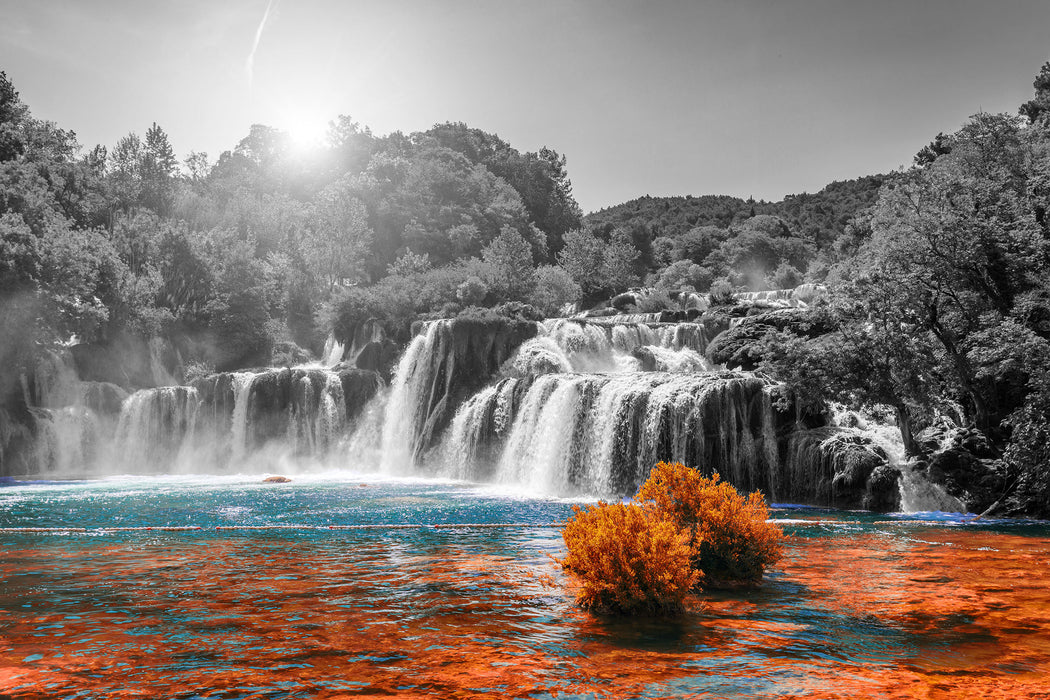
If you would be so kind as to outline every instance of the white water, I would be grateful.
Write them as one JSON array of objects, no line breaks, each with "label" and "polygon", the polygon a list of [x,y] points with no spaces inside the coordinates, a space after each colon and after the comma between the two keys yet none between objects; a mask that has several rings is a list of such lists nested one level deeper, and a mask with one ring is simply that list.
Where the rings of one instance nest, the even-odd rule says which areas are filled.
[{"label": "white water", "polygon": [[249,429],[248,418],[248,401],[252,383],[257,374],[250,372],[239,372],[233,374],[234,406],[231,423],[231,441],[232,459],[235,463],[242,461],[246,453]]},{"label": "white water", "polygon": [[[442,436],[430,444],[427,425],[448,347],[441,332],[450,321],[432,322],[413,340],[399,362],[391,388],[377,396],[357,420],[348,422],[342,383],[336,373],[317,368],[297,368],[285,408],[275,409],[265,399],[253,410],[253,387],[267,374],[272,384],[280,370],[232,374],[232,408],[218,435],[199,435],[196,430],[200,399],[192,388],[170,387],[139,392],[126,401],[117,426],[113,462],[130,471],[162,469],[186,461],[223,468],[276,463],[257,459],[262,446],[282,456],[277,463],[289,465],[327,455],[325,464],[397,475],[415,475],[485,482],[513,490],[552,496],[608,496],[632,492],[657,460],[677,460],[718,472],[744,490],[760,488],[775,497],[809,467],[796,454],[779,454],[775,418],[764,381],[748,374],[712,372],[702,353],[710,338],[701,323],[641,324],[586,322],[555,319],[538,324],[537,337],[523,343],[494,380],[460,405]],[[54,470],[75,472],[94,458],[92,441],[101,429],[84,412],[70,411],[49,416],[38,462]],[[856,429],[880,445],[905,474],[900,486],[905,511],[960,510],[962,505],[902,465],[895,429],[870,423]],[[326,362],[342,352],[330,346]]]},{"label": "white water", "polygon": [[421,395],[430,389],[431,363],[442,321],[430,323],[425,332],[414,337],[398,364],[385,406],[380,448],[381,471],[390,474],[401,473],[412,464],[419,433],[426,416],[426,396]]},{"label": "white water", "polygon": [[145,467],[154,469],[173,466],[193,443],[193,439],[199,402],[197,390],[191,387],[172,386],[141,390],[129,397],[124,403],[116,430],[114,460],[126,470],[139,470]]}]

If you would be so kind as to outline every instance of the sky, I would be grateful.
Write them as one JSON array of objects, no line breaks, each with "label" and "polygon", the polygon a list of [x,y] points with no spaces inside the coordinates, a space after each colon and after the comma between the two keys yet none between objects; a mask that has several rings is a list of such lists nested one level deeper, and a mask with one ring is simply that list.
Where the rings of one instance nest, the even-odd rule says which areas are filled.
[{"label": "sky", "polygon": [[0,65],[35,115],[76,132],[83,146],[112,145],[128,132],[144,133],[154,121],[163,127],[180,157],[202,150],[213,160],[234,147],[254,123],[268,124],[309,140],[341,113],[381,134],[424,130],[437,123],[456,120],[498,135],[522,152],[549,146],[566,156],[575,196],[586,213],[643,195],[725,194],[777,201],[787,194],[817,191],[830,182],[898,169],[939,132],[954,132],[976,111],[1013,112],[1033,94],[1032,81],[1050,54],[1050,0],[650,0],[634,2],[585,0],[382,0],[169,0],[0,0]]}]

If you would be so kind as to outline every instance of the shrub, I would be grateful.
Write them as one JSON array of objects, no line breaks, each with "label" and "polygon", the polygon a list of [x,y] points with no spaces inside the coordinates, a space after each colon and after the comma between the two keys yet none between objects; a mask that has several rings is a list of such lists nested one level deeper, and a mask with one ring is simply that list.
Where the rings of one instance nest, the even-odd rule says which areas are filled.
[{"label": "shrub", "polygon": [[783,534],[779,527],[767,522],[768,510],[762,495],[756,492],[745,498],[728,482],[722,482],[717,474],[710,478],[703,477],[695,470],[678,463],[661,463],[655,466],[636,496],[636,500],[659,512],[689,534],[694,567],[702,571],[702,582],[709,586],[753,584],[761,580],[765,568],[781,559]]},{"label": "shrub", "polygon": [[709,294],[709,300],[712,305],[730,305],[736,302],[733,286],[727,278],[721,278],[711,283]]},{"label": "shrub", "polygon": [[646,313],[650,313],[662,311],[670,309],[678,310],[678,304],[672,301],[667,290],[662,289],[658,289],[642,295],[639,299],[636,308],[637,312]]},{"label": "shrub", "polygon": [[473,276],[458,285],[456,292],[457,299],[465,306],[476,306],[482,303],[489,292],[488,286],[478,277]]},{"label": "shrub", "polygon": [[599,612],[622,614],[666,614],[682,611],[685,598],[698,581],[700,573],[691,566],[692,552],[687,533],[654,509],[630,504],[602,504],[581,509],[574,506],[574,515],[566,524],[562,534],[569,554],[558,563],[579,579],[582,587],[577,600],[582,607]]}]

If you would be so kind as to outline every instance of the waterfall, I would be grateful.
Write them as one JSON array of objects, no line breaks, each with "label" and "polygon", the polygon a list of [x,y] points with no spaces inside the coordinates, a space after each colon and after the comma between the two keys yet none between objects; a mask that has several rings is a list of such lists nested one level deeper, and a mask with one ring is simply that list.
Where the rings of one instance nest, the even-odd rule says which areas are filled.
[{"label": "waterfall", "polygon": [[942,486],[928,481],[911,463],[903,466],[900,483],[901,511],[908,513],[933,512],[966,513],[968,509],[959,499],[947,493]]},{"label": "waterfall", "polygon": [[429,407],[429,391],[436,358],[434,350],[443,322],[439,321],[428,325],[424,333],[415,336],[398,364],[386,403],[380,450],[381,470],[387,473],[403,473],[411,467],[418,443],[419,435]]},{"label": "waterfall", "polygon": [[232,373],[232,384],[234,399],[231,426],[231,448],[233,461],[237,462],[243,459],[248,446],[249,427],[248,420],[248,402],[252,384],[256,374],[251,372]]},{"label": "waterfall", "polygon": [[323,454],[337,442],[346,426],[346,410],[342,382],[335,372],[324,372],[319,378],[317,372],[303,372],[295,381],[292,389],[287,426],[287,439],[293,453],[305,455]]},{"label": "waterfall", "polygon": [[[541,493],[625,494],[633,492],[657,460],[678,460],[719,471],[742,488],[761,488],[773,494],[780,480],[775,421],[765,381],[749,375],[713,372],[701,353],[709,339],[702,324],[684,323],[649,325],[553,319],[536,324],[535,337],[521,342],[491,380],[478,382],[478,389],[462,396],[439,438],[431,445],[425,438],[437,406],[446,410],[451,396],[443,390],[460,349],[453,341],[456,321],[432,321],[412,341],[400,361],[385,400],[378,451],[382,471],[389,473],[423,473],[517,485]],[[366,453],[358,440],[354,452]]]},{"label": "waterfall", "polygon": [[321,361],[324,367],[333,367],[343,361],[346,349],[344,344],[336,340],[333,334],[329,334],[326,339]]},{"label": "waterfall", "polygon": [[[460,409],[439,452],[442,459],[456,461],[450,473],[467,478],[487,478],[542,493],[561,495],[572,493],[631,495],[644,479],[652,465],[661,460],[683,461],[710,472],[718,471],[742,488],[776,491],[778,460],[773,412],[765,382],[754,377],[730,373],[675,374],[660,372],[632,372],[613,374],[547,374],[535,378],[523,392],[520,380],[508,379],[477,394]],[[495,469],[488,473],[485,461],[495,461]]]},{"label": "waterfall", "polygon": [[64,475],[81,474],[89,470],[100,448],[100,427],[96,415],[89,409],[79,406],[67,406],[57,409],[30,408],[34,420],[35,434],[34,448],[31,462],[37,473]]},{"label": "waterfall", "polygon": [[133,394],[124,402],[117,426],[115,442],[115,457],[124,468],[134,472],[147,471],[156,471],[176,465],[186,449],[192,442],[197,413],[200,403],[197,389],[185,386],[169,386],[142,390]]}]

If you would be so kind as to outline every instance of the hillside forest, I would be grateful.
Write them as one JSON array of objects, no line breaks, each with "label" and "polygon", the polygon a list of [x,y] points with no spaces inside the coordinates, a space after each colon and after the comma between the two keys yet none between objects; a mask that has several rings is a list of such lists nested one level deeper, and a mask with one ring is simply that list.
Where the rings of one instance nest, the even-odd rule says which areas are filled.
[{"label": "hillside forest", "polygon": [[[1014,114],[977,113],[952,134],[937,134],[906,169],[861,177],[772,202],[723,196],[643,197],[584,216],[572,193],[566,158],[550,147],[524,153],[493,134],[454,121],[423,132],[378,135],[344,115],[332,121],[324,144],[304,150],[279,130],[260,124],[218,158],[196,151],[180,162],[165,130],[156,122],[111,144],[84,147],[74,132],[35,117],[3,72],[0,82],[0,405],[17,404],[21,376],[43,349],[76,344],[107,348],[138,338],[163,338],[178,351],[182,377],[262,365],[297,363],[319,354],[328,335],[344,341],[363,320],[375,319],[402,344],[417,320],[483,313],[539,318],[594,307],[644,312],[677,309],[683,291],[709,294],[712,303],[743,319],[713,353],[785,383],[791,400],[814,407],[830,400],[885,415],[897,424],[909,454],[928,452],[931,429],[946,422],[965,428],[968,443],[951,470],[987,470],[982,476],[1026,514],[1050,515],[1050,219],[1050,62],[1036,76],[1034,97]],[[804,283],[825,284],[829,293],[808,308],[775,315],[734,305],[734,291],[792,288]]]}]

